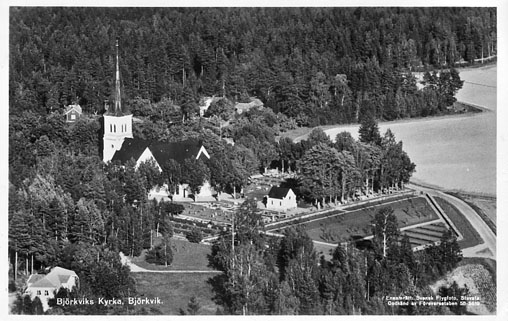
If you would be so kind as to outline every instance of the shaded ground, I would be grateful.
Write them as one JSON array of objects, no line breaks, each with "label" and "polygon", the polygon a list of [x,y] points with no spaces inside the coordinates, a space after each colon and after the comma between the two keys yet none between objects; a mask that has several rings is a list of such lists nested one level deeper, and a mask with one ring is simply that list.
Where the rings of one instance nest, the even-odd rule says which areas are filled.
[{"label": "shaded ground", "polygon": [[147,309],[153,308],[158,309],[163,315],[179,315],[179,309],[186,310],[189,300],[194,296],[200,304],[200,308],[197,314],[215,314],[217,306],[212,300],[214,295],[212,291],[212,286],[208,283],[208,279],[214,275],[206,274],[172,274],[150,273],[133,273],[132,276],[135,280],[136,284],[136,288],[139,297],[143,297],[154,298],[159,297],[162,302],[160,305],[142,305]]},{"label": "shaded ground", "polygon": [[173,261],[171,265],[167,267],[163,265],[158,265],[147,263],[144,259],[145,250],[139,257],[132,258],[131,262],[139,266],[148,270],[213,270],[208,265],[208,260],[207,256],[211,253],[211,246],[203,244],[192,243],[186,240],[174,239],[171,240],[173,253]]}]

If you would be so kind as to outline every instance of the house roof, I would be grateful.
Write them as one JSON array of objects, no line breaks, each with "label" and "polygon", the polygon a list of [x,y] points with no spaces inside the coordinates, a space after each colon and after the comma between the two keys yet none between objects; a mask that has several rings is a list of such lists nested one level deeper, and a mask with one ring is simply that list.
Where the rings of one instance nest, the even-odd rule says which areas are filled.
[{"label": "house roof", "polygon": [[51,272],[45,275],[39,274],[31,275],[27,282],[28,287],[35,288],[53,288],[57,289],[61,287],[63,283],[67,282],[71,276],[77,276],[75,272],[71,270],[65,269],[60,267],[56,267],[51,270]]},{"label": "house roof", "polygon": [[80,105],[76,104],[77,105],[71,105],[67,106],[65,111],[64,114],[67,114],[73,110],[77,111],[80,115],[82,113],[82,109]]},{"label": "house roof", "polygon": [[234,108],[235,108],[238,113],[240,114],[253,108],[257,108],[259,109],[263,107],[263,102],[259,99],[256,98],[251,101],[252,102],[246,103],[237,103]]},{"label": "house roof", "polygon": [[271,198],[282,199],[287,196],[288,192],[292,189],[288,188],[276,187],[272,187],[269,193],[268,197]]},{"label": "house roof", "polygon": [[161,167],[167,160],[172,159],[180,163],[189,158],[194,158],[198,156],[202,144],[199,142],[194,140],[190,140],[179,142],[165,143],[167,142],[150,141],[134,138],[126,138],[120,150],[115,153],[112,159],[113,161],[118,160],[123,163],[124,163],[131,159],[138,160],[147,147]]},{"label": "house roof", "polygon": [[28,286],[29,285],[34,283],[38,281],[43,278],[44,278],[44,275],[38,274],[32,274],[27,281]]}]

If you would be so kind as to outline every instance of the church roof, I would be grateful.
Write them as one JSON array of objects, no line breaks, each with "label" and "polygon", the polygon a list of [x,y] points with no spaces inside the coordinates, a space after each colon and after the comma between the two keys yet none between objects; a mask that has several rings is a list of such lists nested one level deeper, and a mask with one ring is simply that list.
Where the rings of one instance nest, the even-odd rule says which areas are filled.
[{"label": "church roof", "polygon": [[172,159],[182,164],[184,160],[190,158],[194,158],[198,156],[202,144],[195,140],[190,140],[179,142],[170,142],[172,143],[153,141],[149,141],[136,138],[126,138],[123,143],[121,149],[114,154],[112,161],[118,160],[122,163],[124,163],[131,159],[138,160],[147,147],[161,167],[167,160]]},{"label": "church roof", "polygon": [[150,145],[150,141],[134,138],[125,138],[120,150],[116,151],[111,161],[119,160],[122,164],[125,163],[132,158],[136,160],[140,157],[144,150]]},{"label": "church roof", "polygon": [[201,145],[199,142],[195,141],[182,141],[184,142],[166,143],[156,142],[150,146],[150,150],[157,161],[161,166],[167,159],[173,159],[181,164],[186,159],[190,158],[194,158],[198,155]]},{"label": "church roof", "polygon": [[270,191],[269,192],[269,198],[283,199],[283,198],[287,196],[287,195],[291,189],[289,188],[276,187],[272,187]]}]

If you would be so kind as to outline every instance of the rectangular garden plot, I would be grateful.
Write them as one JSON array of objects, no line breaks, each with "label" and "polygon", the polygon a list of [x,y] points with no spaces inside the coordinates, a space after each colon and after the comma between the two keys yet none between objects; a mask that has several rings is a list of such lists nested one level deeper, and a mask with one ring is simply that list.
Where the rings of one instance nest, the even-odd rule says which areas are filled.
[{"label": "rectangular garden plot", "polygon": [[336,243],[346,241],[352,238],[358,239],[372,235],[372,222],[376,213],[380,208],[388,206],[393,209],[399,224],[399,229],[417,224],[438,220],[439,218],[425,198],[421,197],[417,197],[398,201],[389,202],[382,204],[346,212],[344,213],[303,223],[309,236],[316,241]]}]

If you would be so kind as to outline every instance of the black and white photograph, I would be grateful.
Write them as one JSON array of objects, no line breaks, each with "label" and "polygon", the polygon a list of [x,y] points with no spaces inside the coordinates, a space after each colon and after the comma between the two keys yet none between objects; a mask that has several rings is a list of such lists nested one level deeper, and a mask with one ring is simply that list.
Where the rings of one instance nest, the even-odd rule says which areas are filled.
[{"label": "black and white photograph", "polygon": [[2,250],[6,315],[60,315],[239,316],[414,316],[508,316],[507,306],[501,300],[503,272],[498,276],[497,226],[503,223],[503,204],[503,175],[507,138],[498,111],[498,66],[506,67],[506,14],[502,1],[397,4],[360,5],[345,1],[336,3],[257,4],[211,3],[186,4],[136,3],[104,5],[10,3],[3,6],[5,46],[0,66],[4,77],[4,152],[2,187],[4,211]]}]

